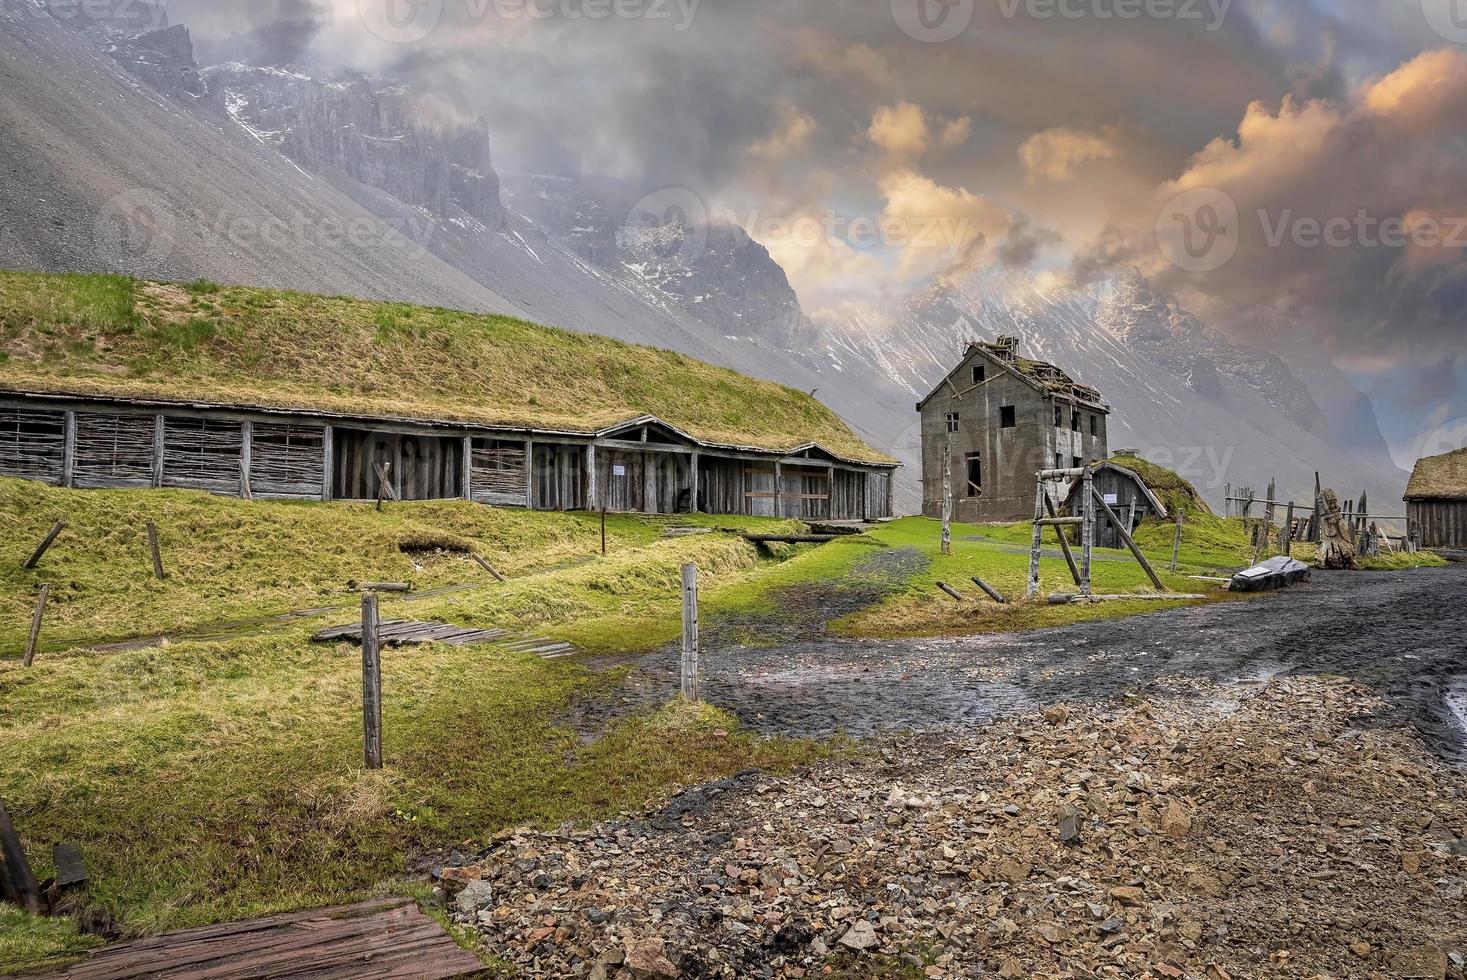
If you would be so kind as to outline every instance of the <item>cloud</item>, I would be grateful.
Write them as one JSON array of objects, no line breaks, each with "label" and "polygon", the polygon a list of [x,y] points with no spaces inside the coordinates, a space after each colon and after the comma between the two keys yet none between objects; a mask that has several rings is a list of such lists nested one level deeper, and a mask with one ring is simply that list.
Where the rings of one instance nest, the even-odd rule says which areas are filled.
[{"label": "cloud", "polygon": [[1058,127],[1035,134],[1021,145],[1018,152],[1029,180],[1035,183],[1046,181],[1061,182],[1070,180],[1079,168],[1091,161],[1114,160],[1121,152],[1118,129],[1110,127],[1097,131]]},{"label": "cloud", "polygon": [[868,132],[868,137],[890,157],[897,159],[919,158],[926,153],[930,137],[925,115],[920,107],[910,103],[902,103],[898,105],[879,108],[875,114]]}]

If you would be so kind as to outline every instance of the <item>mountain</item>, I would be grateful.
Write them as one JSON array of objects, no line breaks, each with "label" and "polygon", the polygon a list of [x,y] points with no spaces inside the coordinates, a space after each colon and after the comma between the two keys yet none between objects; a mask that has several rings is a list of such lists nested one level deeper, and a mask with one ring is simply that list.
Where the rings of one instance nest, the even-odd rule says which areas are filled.
[{"label": "mountain", "polygon": [[[493,312],[660,347],[819,395],[868,445],[898,448],[915,416],[907,393],[874,374],[848,379],[828,361],[771,341],[789,335],[778,320],[802,321],[783,273],[741,230],[709,233],[707,249],[676,269],[680,249],[645,237],[601,263],[590,261],[553,229],[502,205],[487,134],[477,121],[457,118],[384,78],[321,79],[298,67],[228,64],[200,69],[186,36],[158,7],[135,3],[124,20],[72,17],[73,3],[0,0],[0,218],[0,267],[45,271],[112,271],[180,281],[202,279]],[[916,509],[914,473],[895,493],[898,508]],[[157,30],[167,30],[175,46],[148,56]],[[915,460],[915,443],[908,438],[904,462]],[[599,234],[622,223],[606,219]]]},{"label": "mountain", "polygon": [[1326,414],[1312,398],[1309,387],[1278,356],[1231,343],[1133,274],[1084,289],[1044,287],[1025,275],[988,269],[963,282],[943,281],[889,311],[851,306],[826,332],[832,356],[844,364],[861,363],[921,397],[938,384],[971,341],[1003,335],[1018,336],[1025,356],[1053,362],[1084,383],[1097,387],[1112,405],[1111,447],[1132,448],[1191,479],[1215,507],[1221,509],[1227,486],[1251,485],[1261,496],[1271,478],[1279,478],[1279,494],[1306,503],[1312,500],[1314,471],[1349,498],[1366,489],[1376,501],[1400,500],[1406,475],[1387,462],[1341,444]]}]

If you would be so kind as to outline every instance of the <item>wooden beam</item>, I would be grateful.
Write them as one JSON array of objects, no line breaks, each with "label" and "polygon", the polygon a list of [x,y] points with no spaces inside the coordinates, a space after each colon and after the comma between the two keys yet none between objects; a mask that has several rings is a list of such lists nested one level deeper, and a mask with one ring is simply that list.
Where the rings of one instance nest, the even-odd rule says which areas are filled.
[{"label": "wooden beam", "polygon": [[527,476],[525,505],[527,509],[534,509],[534,488],[536,477],[534,459],[534,448],[535,444],[533,440],[526,440],[524,444],[526,457],[526,472]]},{"label": "wooden beam", "polygon": [[153,457],[152,484],[154,488],[162,487],[164,479],[165,455],[165,442],[166,420],[164,414],[154,414]]},{"label": "wooden beam", "polygon": [[28,559],[22,565],[23,570],[34,570],[66,526],[65,522],[57,520],[48,533]]},{"label": "wooden beam", "polygon": [[74,486],[76,438],[76,411],[67,409],[64,414],[63,459],[61,485],[66,488],[70,488]]},{"label": "wooden beam", "polygon": [[701,513],[701,508],[699,502],[699,498],[701,490],[701,478],[700,467],[702,455],[698,452],[693,452],[690,461],[690,478],[691,494],[690,507],[692,513]]},{"label": "wooden beam", "polygon": [[41,894],[27,857],[13,826],[10,815],[2,799],[0,799],[0,854],[4,860],[5,878],[4,882],[6,895],[34,916],[42,913]]},{"label": "wooden beam", "polygon": [[1092,498],[1102,509],[1108,519],[1119,529],[1123,541],[1159,591],[1166,592],[1168,591],[1151,565],[1134,541],[1128,529],[1122,526],[1117,516],[1098,491],[1091,487]]},{"label": "wooden beam", "polygon": [[253,500],[251,481],[252,461],[253,422],[245,419],[241,424],[240,489],[240,497],[246,500]]},{"label": "wooden beam", "polygon": [[321,500],[326,503],[332,501],[335,470],[334,445],[334,426],[326,425],[323,431],[323,458]]},{"label": "wooden beam", "polygon": [[592,511],[600,510],[600,489],[597,477],[597,462],[596,443],[586,445],[585,460],[586,482],[586,492],[585,509]]},{"label": "wooden beam", "polygon": [[32,666],[36,655],[42,624],[49,594],[49,584],[41,584],[23,659],[23,666],[27,668]]},{"label": "wooden beam", "polygon": [[[1081,576],[1080,571],[1075,561],[1068,539],[1063,530],[1059,529],[1057,533],[1059,544],[1071,574],[1077,586],[1081,583]],[[1044,502],[1046,511],[1050,519],[1058,516],[1055,506],[1046,493]]]},{"label": "wooden beam", "polygon": [[698,571],[696,565],[690,563],[682,565],[681,588],[683,620],[681,695],[689,702],[699,701],[699,665],[700,643],[698,608]]},{"label": "wooden beam", "polygon": [[774,465],[775,505],[775,518],[784,518],[783,489],[783,468],[782,463],[777,461]]},{"label": "wooden beam", "polygon": [[976,576],[971,579],[975,584],[993,600],[1001,604],[1008,604],[1007,598],[994,587],[981,578]]},{"label": "wooden beam", "polygon": [[1093,502],[1098,495],[1093,482],[1093,471],[1087,467],[1082,470],[1081,475],[1085,522],[1081,530],[1082,550],[1079,587],[1082,595],[1092,595],[1092,568],[1095,533],[1095,513]]},{"label": "wooden beam", "polygon": [[155,577],[160,581],[166,579],[166,573],[162,562],[158,530],[155,522],[150,520],[146,526],[147,539]]},{"label": "wooden beam", "polygon": [[472,478],[473,464],[473,438],[465,435],[462,439],[461,459],[462,499],[469,501],[473,501],[473,482]]},{"label": "wooden beam", "polygon": [[1046,512],[1046,497],[1047,493],[1043,473],[1037,478],[1037,484],[1034,521],[1031,546],[1031,556],[1026,596],[1031,598],[1037,596],[1039,591],[1043,528],[1040,522],[1044,519]]}]

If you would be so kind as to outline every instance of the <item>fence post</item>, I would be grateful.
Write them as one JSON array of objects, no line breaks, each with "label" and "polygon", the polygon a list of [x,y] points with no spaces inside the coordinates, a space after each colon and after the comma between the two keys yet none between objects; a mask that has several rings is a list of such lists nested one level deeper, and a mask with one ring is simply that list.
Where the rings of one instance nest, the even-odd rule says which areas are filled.
[{"label": "fence post", "polygon": [[166,579],[166,573],[163,566],[156,523],[152,521],[148,521],[146,526],[148,542],[155,576],[158,580]]},{"label": "fence post", "polygon": [[49,592],[49,584],[41,584],[38,600],[36,605],[22,666],[28,668],[32,666],[36,653]]},{"label": "fence post", "polygon": [[1179,566],[1179,556],[1183,533],[1183,525],[1184,517],[1182,512],[1179,509],[1175,515],[1175,527],[1174,540],[1170,570],[1174,574],[1178,572]]},{"label": "fence post", "polygon": [[944,442],[943,459],[943,492],[942,515],[941,550],[942,555],[950,555],[952,550],[951,543],[951,525],[953,514],[953,495],[951,466],[952,462],[951,443],[950,438]]},{"label": "fence post", "polygon": [[363,728],[365,767],[369,770],[382,770],[381,717],[381,667],[379,633],[378,596],[374,593],[367,593],[362,597],[362,668],[363,690]]},{"label": "fence post", "polygon": [[698,588],[698,575],[696,565],[689,563],[682,566],[683,633],[681,671],[681,696],[692,703],[699,699],[698,685],[699,655]]},{"label": "fence post", "polygon": [[1284,553],[1287,557],[1292,555],[1292,544],[1294,539],[1295,529],[1295,515],[1296,505],[1294,501],[1290,501],[1287,506],[1285,533],[1284,541],[1285,541]]},{"label": "fence post", "polygon": [[49,549],[54,543],[66,526],[65,521],[56,521],[46,536],[28,559],[23,563],[22,568],[26,570],[34,570]]},{"label": "fence post", "polygon": [[1093,470],[1087,466],[1084,470],[1082,481],[1083,511],[1081,578],[1080,591],[1083,596],[1092,596],[1092,565],[1095,535],[1096,511],[1095,503],[1096,493],[1093,482]]}]

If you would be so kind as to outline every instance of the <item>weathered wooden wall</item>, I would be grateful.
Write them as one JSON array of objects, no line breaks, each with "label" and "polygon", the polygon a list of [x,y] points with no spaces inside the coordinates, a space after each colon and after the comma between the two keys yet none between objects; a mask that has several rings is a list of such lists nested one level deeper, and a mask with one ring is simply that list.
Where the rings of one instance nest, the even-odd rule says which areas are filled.
[{"label": "weathered wooden wall", "polygon": [[[1059,399],[1062,426],[1055,425],[1056,397],[1039,391],[1003,368],[995,358],[977,350],[971,351],[951,377],[923,407],[921,423],[924,515],[937,519],[942,513],[944,443],[950,439],[955,520],[966,522],[1031,520],[1034,512],[1036,471],[1071,466],[1076,458],[1088,463],[1108,456],[1107,415],[1080,405],[1080,429],[1072,429],[1072,414],[1078,407],[1067,399]],[[975,454],[982,461],[982,495],[971,495],[968,486],[968,457]],[[1013,408],[1015,426],[1003,428],[1003,409]],[[973,384],[973,367],[983,365],[986,380]],[[958,431],[949,434],[947,417],[958,415]],[[1091,418],[1095,419],[1096,435],[1090,435]]]},{"label": "weathered wooden wall", "polygon": [[[377,463],[390,463],[388,497],[410,500],[470,498],[483,503],[553,510],[585,510],[606,500],[609,510],[646,513],[702,512],[825,519],[858,519],[890,516],[890,471],[847,468],[812,451],[779,462],[742,451],[719,452],[647,439],[671,440],[676,435],[662,429],[643,434],[644,450],[633,441],[611,438],[582,441],[562,435],[489,437],[389,422],[378,427],[244,411],[123,405],[112,411],[87,403],[74,408],[0,404],[0,474],[89,489],[171,487],[254,497],[375,500],[380,489]],[[586,464],[594,455],[594,479]]]},{"label": "weathered wooden wall", "polygon": [[[1133,479],[1111,469],[1101,468],[1094,477],[1093,484],[1095,488],[1124,522],[1134,502],[1136,522],[1160,516],[1150,501],[1144,489]],[[1105,548],[1121,548],[1125,546],[1116,526],[1102,514],[1096,519],[1095,546]]]},{"label": "weathered wooden wall", "polygon": [[1420,532],[1422,546],[1429,548],[1467,548],[1467,500],[1418,500],[1407,502],[1407,517]]},{"label": "weathered wooden wall", "polygon": [[51,483],[60,483],[63,477],[63,460],[66,425],[66,413],[18,408],[0,409],[0,473]]}]

